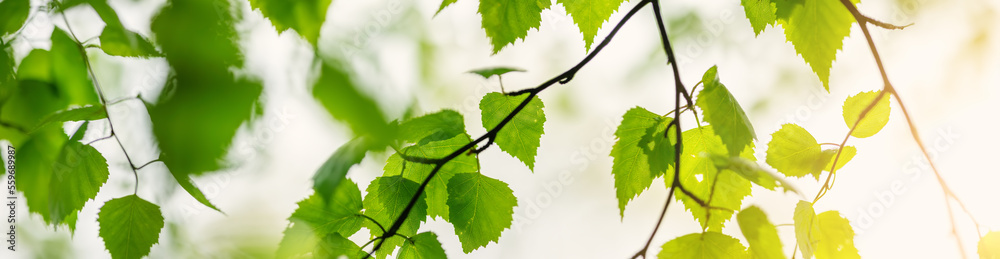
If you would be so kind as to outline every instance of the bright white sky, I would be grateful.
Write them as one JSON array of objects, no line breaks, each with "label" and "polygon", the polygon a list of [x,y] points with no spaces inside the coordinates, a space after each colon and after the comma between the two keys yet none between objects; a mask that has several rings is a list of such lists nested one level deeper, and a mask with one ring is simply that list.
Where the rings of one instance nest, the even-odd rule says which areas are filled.
[{"label": "bright white sky", "polygon": [[[508,182],[520,201],[514,215],[517,227],[504,232],[499,242],[465,255],[450,225],[440,220],[430,221],[421,229],[435,231],[451,258],[627,258],[637,251],[649,236],[667,193],[661,180],[628,205],[624,218],[619,218],[608,154],[614,141],[612,133],[626,110],[638,105],[663,114],[672,107],[672,79],[661,50],[650,10],[633,17],[611,44],[567,85],[559,85],[541,94],[547,118],[534,172],[494,147],[480,156],[484,174]],[[261,120],[242,129],[234,148],[255,147],[251,155],[231,155],[234,169],[196,179],[225,216],[200,205],[175,185],[161,164],[141,171],[140,195],[162,206],[168,223],[150,258],[201,257],[244,257],[255,251],[272,254],[296,202],[310,194],[310,177],[323,161],[350,136],[345,126],[337,123],[312,99],[307,88],[310,47],[294,33],[276,34],[258,12],[248,12],[241,26],[248,65],[244,72],[264,79],[267,111]],[[540,30],[530,32],[527,39],[493,56],[476,10],[478,1],[460,1],[432,18],[440,2],[434,1],[370,0],[333,2],[323,32],[321,52],[343,55],[343,48],[358,50],[350,59],[393,118],[399,116],[414,99],[425,113],[448,107],[463,112],[470,134],[482,135],[477,101],[487,92],[500,90],[496,82],[465,73],[472,69],[499,65],[525,68],[529,72],[509,74],[503,83],[508,90],[532,87],[571,67],[586,54],[580,34],[560,4],[544,12]],[[994,112],[1000,111],[1000,39],[997,1],[969,0],[866,1],[859,9],[870,16],[898,24],[916,23],[903,31],[873,30],[887,70],[944,176],[981,224],[981,231],[1000,230],[1000,192],[994,147],[1000,144]],[[881,88],[881,81],[859,27],[855,26],[832,68],[830,93],[824,92],[818,79],[784,39],[782,28],[769,28],[755,38],[738,1],[681,1],[663,2],[681,67],[682,79],[690,88],[711,65],[718,65],[720,77],[746,110],[757,132],[757,157],[761,162],[771,133],[790,121],[805,127],[821,142],[839,142],[848,131],[840,112],[846,96]],[[889,124],[875,137],[849,140],[859,153],[839,174],[834,188],[816,206],[816,211],[838,210],[855,225],[857,249],[866,258],[957,258],[959,254],[952,236],[942,192],[932,173],[915,165],[924,162],[894,98]],[[73,239],[64,228],[54,231],[21,207],[20,248],[45,258],[55,255],[50,247],[72,246],[72,257],[108,257],[97,234],[96,213],[102,202],[128,194],[134,181],[116,144],[106,142],[95,144],[111,163],[111,177],[96,200],[84,207]],[[165,76],[165,61],[110,58],[93,49],[100,81],[114,97],[142,94],[154,98]],[[139,103],[126,103],[111,114],[127,148],[137,161],[156,158],[148,117]],[[754,196],[742,202],[762,207],[774,224],[789,224],[798,197],[754,187]],[[665,241],[700,230],[688,211],[674,203],[648,254],[653,257]],[[148,19],[163,1],[135,2],[112,0],[127,26],[149,36]],[[386,154],[370,156],[348,175],[363,188],[380,173]],[[102,27],[91,9],[69,12],[71,23],[92,25],[73,27],[81,35],[97,35]],[[964,250],[973,258],[979,236],[967,216],[955,207]],[[44,47],[52,24],[42,19],[33,23],[39,29],[16,47],[20,58],[32,47]],[[821,184],[808,177],[794,182],[810,199]],[[788,255],[794,247],[793,227],[778,227]],[[731,221],[722,232],[742,239],[738,226]],[[362,243],[368,236],[364,229],[351,238]],[[397,1],[404,10],[393,14],[388,7]],[[560,173],[570,176],[567,184],[560,183]],[[623,4],[623,11],[635,5],[634,1]],[[610,30],[600,30],[598,41]],[[891,195],[893,185],[903,190]],[[611,17],[615,24],[623,13]]]}]

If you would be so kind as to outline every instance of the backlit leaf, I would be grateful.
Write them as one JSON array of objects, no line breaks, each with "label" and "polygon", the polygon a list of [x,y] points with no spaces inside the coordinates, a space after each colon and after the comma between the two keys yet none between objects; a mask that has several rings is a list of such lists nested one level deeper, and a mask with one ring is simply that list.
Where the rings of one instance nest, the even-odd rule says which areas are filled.
[{"label": "backlit leaf", "polygon": [[479,12],[482,16],[482,25],[491,41],[493,48],[492,53],[496,54],[504,47],[515,42],[516,40],[523,39],[531,29],[537,29],[541,23],[541,12],[551,5],[551,0],[480,0]]},{"label": "backlit leaf", "polygon": [[863,92],[847,98],[843,106],[843,116],[849,130],[857,124],[857,126],[850,135],[859,138],[864,138],[872,136],[877,133],[887,124],[891,108],[889,99],[891,94],[885,94],[866,115],[864,119],[858,122],[860,115],[879,95],[881,91],[872,91],[868,92]]},{"label": "backlit leaf", "polygon": [[103,240],[106,248],[111,254],[111,258],[142,258],[148,254],[152,245],[157,243],[160,232],[164,225],[164,220],[159,206],[142,199],[135,195],[130,195],[124,197],[113,199],[105,203],[98,213],[99,233]]},{"label": "backlit leaf", "polygon": [[766,259],[782,259],[786,258],[782,249],[782,244],[777,232],[776,228],[768,219],[765,213],[759,208],[755,206],[751,206],[741,211],[737,216],[740,228],[749,245],[749,252],[753,258]]},{"label": "backlit leaf", "polygon": [[745,247],[736,238],[717,232],[709,231],[707,232],[690,234],[676,238],[664,244],[658,256],[661,259],[684,258],[722,258],[745,259],[749,258]]},{"label": "backlit leaf", "polygon": [[[810,0],[805,2],[800,6],[791,11],[787,20],[783,25],[785,31],[786,39],[792,43],[797,53],[800,54],[818,76],[824,86],[829,92],[829,84],[830,70],[835,59],[837,51],[842,48],[844,39],[850,34],[851,26],[855,22],[854,18],[839,0]],[[851,0],[856,4],[858,0]]]},{"label": "backlit leaf", "polygon": [[503,230],[511,226],[513,209],[517,204],[517,200],[512,191],[506,183],[477,173],[464,173],[455,175],[448,181],[448,204],[450,211],[451,221],[455,228],[455,232],[462,244],[463,252],[468,253],[478,248],[486,246],[490,242],[497,242]]},{"label": "backlit leaf", "polygon": [[619,7],[625,0],[596,0],[592,1],[584,0],[556,0],[565,7],[567,13],[573,18],[574,22],[579,28],[582,33],[585,44],[585,48],[589,51],[598,31],[602,26]]},{"label": "backlit leaf", "polygon": [[[501,150],[519,159],[533,171],[538,148],[540,144],[540,138],[544,131],[543,125],[546,119],[543,109],[544,105],[540,99],[536,97],[527,103],[524,109],[514,116],[509,123],[497,133],[495,142]],[[487,129],[492,129],[496,126],[528,97],[528,94],[517,96],[510,96],[500,93],[495,92],[485,95],[479,105],[482,112],[482,125]]]},{"label": "backlit leaf", "polygon": [[733,96],[719,80],[717,73],[717,67],[713,66],[704,75],[702,79],[703,89],[699,92],[696,104],[704,113],[704,120],[713,126],[713,128],[727,148],[730,155],[737,156],[743,151],[745,147],[751,145],[753,139],[756,139],[756,134],[750,122],[742,108]]},{"label": "backlit leaf", "polygon": [[399,253],[399,259],[432,259],[447,258],[444,250],[436,235],[432,232],[424,232],[411,237],[412,242],[408,241],[404,243]]}]

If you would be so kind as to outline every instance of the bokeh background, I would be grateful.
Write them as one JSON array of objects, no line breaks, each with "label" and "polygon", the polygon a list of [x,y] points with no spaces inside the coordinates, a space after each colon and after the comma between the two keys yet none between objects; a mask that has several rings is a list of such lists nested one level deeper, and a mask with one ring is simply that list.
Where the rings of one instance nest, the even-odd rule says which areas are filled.
[{"label": "bokeh background", "polygon": [[[482,173],[509,183],[518,199],[514,225],[502,234],[499,242],[465,255],[451,225],[439,220],[428,221],[421,229],[435,231],[451,258],[627,258],[636,252],[649,236],[667,193],[663,181],[654,181],[652,187],[628,205],[623,218],[618,215],[609,154],[622,113],[637,105],[662,114],[673,108],[672,77],[658,39],[651,11],[645,10],[632,19],[608,47],[566,85],[558,85],[542,93],[547,120],[534,172],[495,147],[481,154]],[[230,168],[196,178],[196,182],[225,214],[204,207],[179,188],[161,163],[140,171],[139,195],[162,206],[167,223],[150,258],[272,258],[295,203],[312,193],[310,177],[334,150],[350,138],[349,128],[335,121],[311,96],[311,47],[292,31],[278,35],[269,22],[244,1],[238,1],[243,17],[237,28],[248,64],[238,72],[264,81],[264,116],[242,126],[226,159]],[[541,26],[522,41],[494,55],[480,23],[477,1],[461,1],[435,15],[441,1],[368,0],[358,1],[337,0],[331,5],[318,47],[321,54],[345,57],[368,92],[379,100],[391,118],[401,117],[408,108],[423,113],[446,108],[463,112],[470,135],[483,134],[477,102],[486,93],[500,90],[496,78],[487,80],[466,71],[491,66],[513,66],[528,70],[503,76],[506,90],[533,87],[571,67],[586,55],[581,34],[560,4],[544,11]],[[981,231],[1000,230],[1000,170],[996,169],[1000,104],[1000,2],[993,0],[866,0],[858,6],[863,13],[894,24],[915,24],[903,30],[872,29],[888,73],[945,178],[981,224]],[[866,42],[856,24],[832,68],[829,94],[785,39],[782,29],[770,27],[755,38],[738,0],[662,2],[685,84],[691,87],[711,65],[718,65],[721,79],[747,111],[758,136],[756,157],[762,162],[770,135],[784,123],[798,123],[823,142],[839,142],[848,131],[840,112],[846,96],[881,88],[881,80]],[[816,211],[837,210],[852,222],[861,256],[868,258],[958,258],[960,249],[975,258],[979,234],[967,216],[955,207],[962,247],[954,242],[942,191],[915,143],[895,98],[889,123],[876,137],[849,140],[859,154],[838,173],[835,186],[816,206]],[[112,175],[100,194],[82,209],[76,232],[45,226],[40,217],[19,206],[18,253],[2,252],[4,258],[108,258],[97,232],[96,212],[105,201],[128,194],[135,180],[115,142],[104,141],[94,144],[108,159]],[[110,99],[140,94],[149,101],[158,97],[168,69],[164,59],[145,60],[111,57],[93,48],[87,52]],[[137,101],[110,107],[120,138],[134,159],[147,162],[158,156],[146,109]],[[743,204],[761,206],[778,229],[787,255],[793,250],[794,230],[789,224],[799,196],[756,188]],[[128,28],[150,36],[149,22],[164,0],[109,0]],[[672,205],[648,255],[655,255],[664,242],[701,229],[680,203]],[[18,60],[34,48],[45,48],[54,22],[41,17],[33,18],[15,47]],[[364,188],[380,173],[388,154],[370,155],[347,176]],[[67,15],[78,35],[98,35],[103,26],[91,8],[72,9]],[[809,177],[792,181],[810,199],[821,184]],[[599,41],[623,15],[620,11],[599,31]],[[722,232],[742,239],[739,227],[732,220]],[[364,229],[350,239],[362,243],[369,235]],[[620,10],[629,10],[637,1],[626,2]]]}]

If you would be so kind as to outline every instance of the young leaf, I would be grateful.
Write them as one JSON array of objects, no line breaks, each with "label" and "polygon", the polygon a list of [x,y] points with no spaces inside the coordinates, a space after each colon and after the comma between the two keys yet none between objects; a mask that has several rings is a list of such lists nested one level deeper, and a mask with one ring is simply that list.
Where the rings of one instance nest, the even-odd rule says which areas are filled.
[{"label": "young leaf", "polygon": [[[751,193],[751,182],[739,175],[728,170],[718,170],[710,157],[703,155],[708,154],[724,155],[728,153],[720,138],[714,132],[712,126],[704,126],[700,128],[694,128],[683,132],[683,152],[681,156],[680,183],[688,190],[710,206],[716,209],[707,209],[692,198],[679,191],[675,191],[675,195],[701,224],[703,230],[714,231],[721,231],[724,223],[732,218],[733,213],[741,208],[742,200]],[[752,147],[747,147],[740,156],[747,159],[754,160]],[[668,186],[672,182],[667,182]]]},{"label": "young leaf", "polygon": [[106,25],[99,37],[101,49],[108,55],[127,57],[135,57],[142,58],[157,57],[161,55],[147,38],[137,33],[118,26]]},{"label": "young leaf", "polygon": [[722,258],[745,259],[749,258],[745,247],[736,238],[717,232],[709,231],[707,232],[690,234],[676,238],[664,244],[658,256],[660,259],[683,258]]},{"label": "young leaf", "polygon": [[[856,148],[852,146],[844,146],[840,156],[836,163],[838,163],[837,168],[838,170],[844,166],[847,162],[851,161],[857,152]],[[834,159],[836,155],[836,149],[829,149],[823,151],[824,159],[828,163],[823,167],[823,171],[830,171],[833,165]],[[818,176],[818,172],[814,174]]]},{"label": "young leaf", "polygon": [[52,166],[52,179],[49,189],[49,212],[54,223],[63,222],[66,217],[81,210],[86,202],[96,197],[97,193],[107,180],[109,176],[108,166],[104,157],[95,148],[78,142],[82,138],[89,123],[84,123],[69,141],[65,142]]},{"label": "young leaf", "polygon": [[359,91],[359,86],[354,84],[349,73],[339,66],[323,65],[322,74],[312,90],[313,95],[330,113],[336,119],[347,123],[355,135],[371,135],[376,143],[384,142],[392,138],[387,122],[378,104],[371,98]]},{"label": "young leaf", "polygon": [[1000,232],[996,231],[991,231],[981,238],[981,239],[978,243],[978,253],[981,259],[996,259],[1000,258]]},{"label": "young leaf", "polygon": [[749,252],[753,258],[766,259],[782,259],[786,258],[782,249],[782,244],[777,232],[776,228],[768,219],[765,213],[759,208],[755,206],[750,206],[740,212],[737,216],[737,220],[741,230],[749,245]]},{"label": "young leaf", "polygon": [[428,114],[415,118],[407,120],[399,124],[397,139],[412,143],[424,143],[433,141],[449,139],[465,132],[464,118],[461,114],[453,110],[446,109],[435,113]]},{"label": "young leaf", "polygon": [[47,116],[39,122],[32,131],[36,130],[45,126],[49,123],[57,122],[58,123],[69,121],[81,121],[98,120],[108,118],[103,105],[97,105],[95,106],[89,106],[69,109],[56,112]]},{"label": "young leaf", "polygon": [[885,94],[866,115],[864,119],[858,122],[860,115],[872,102],[879,95],[880,91],[871,91],[867,92],[862,92],[847,98],[843,106],[843,116],[849,130],[857,124],[857,127],[851,132],[851,136],[859,138],[864,138],[872,136],[881,130],[887,124],[891,108],[889,99],[890,94]]},{"label": "young leaf", "polygon": [[[640,194],[651,185],[653,180],[664,172],[652,170],[650,164],[653,160],[645,149],[653,139],[662,139],[663,133],[657,126],[666,119],[641,107],[634,107],[625,113],[621,123],[615,133],[617,140],[612,149],[610,155],[614,158],[612,170],[615,181],[616,195],[621,216],[623,217],[625,207],[629,201]],[[658,155],[656,157],[673,159],[672,150],[668,154]],[[646,145],[642,144],[644,138],[649,138]],[[672,179],[673,174],[668,174],[670,179]],[[657,151],[666,152],[666,150],[660,149]]]},{"label": "young leaf", "polygon": [[23,192],[29,212],[38,213],[46,223],[55,224],[59,221],[54,220],[49,212],[49,207],[53,166],[63,145],[68,141],[61,127],[50,126],[33,133],[17,150],[16,157],[17,177],[14,188]]},{"label": "young leaf", "polygon": [[313,187],[317,194],[323,199],[328,199],[334,192],[334,191],[344,179],[350,168],[359,163],[364,158],[367,151],[371,148],[368,137],[362,136],[352,140],[338,148],[317,171],[312,178],[314,182]]},{"label": "young leaf", "polygon": [[510,227],[512,222],[513,207],[517,206],[517,200],[512,191],[506,183],[478,173],[461,173],[452,177],[448,183],[448,204],[450,211],[451,221],[455,228],[455,232],[462,244],[463,252],[468,253],[478,248],[486,246],[490,242],[497,242],[503,230]]},{"label": "young leaf", "polygon": [[817,216],[814,211],[811,203],[804,201],[800,201],[796,207],[794,218],[795,230],[799,248],[802,252],[803,258],[810,258],[814,253],[817,259],[838,258],[860,258],[858,251],[855,247],[853,241],[854,233],[847,219],[843,218],[837,211],[829,211],[821,213]]},{"label": "young leaf", "polygon": [[283,235],[276,252],[276,258],[282,259],[287,258],[299,258],[309,253],[314,251],[319,241],[319,239],[311,228],[309,224],[299,221],[292,221],[289,227],[284,230]]},{"label": "young leaf", "polygon": [[19,30],[25,22],[30,12],[30,0],[4,0],[0,2],[0,17],[4,17],[0,21],[0,36],[5,36]]},{"label": "young leaf", "polygon": [[512,72],[525,72],[526,70],[518,68],[510,67],[491,67],[487,68],[479,69],[469,71],[469,73],[477,74],[487,79],[493,76],[500,76],[507,73]]},{"label": "young leaf", "polygon": [[357,259],[362,258],[365,254],[358,245],[337,233],[334,233],[327,235],[321,240],[318,243],[313,254],[317,258],[342,258],[341,256],[351,259]]},{"label": "young leaf", "polygon": [[742,108],[733,96],[719,80],[717,73],[717,67],[713,66],[704,75],[702,79],[703,89],[698,95],[696,105],[701,108],[704,114],[704,120],[713,126],[716,132],[721,138],[731,156],[736,156],[757,137],[750,122]]},{"label": "young leaf", "polygon": [[755,35],[759,35],[764,30],[767,25],[774,25],[777,18],[775,14],[776,10],[775,4],[770,0],[741,0],[741,3],[744,8],[745,13],[751,25]]},{"label": "young leaf", "polygon": [[270,20],[279,33],[283,32],[289,29],[293,29],[311,43],[315,45],[320,35],[320,30],[326,18],[328,8],[333,0],[316,0],[294,1],[270,0],[251,0],[250,3],[253,9],[260,10],[264,17]]},{"label": "young leaf", "polygon": [[412,242],[409,241],[405,242],[400,250],[398,257],[400,259],[429,259],[448,258],[441,244],[437,239],[437,235],[432,232],[424,232],[410,238]]},{"label": "young leaf", "polygon": [[52,45],[50,50],[52,55],[51,56],[52,73],[54,81],[60,92],[66,94],[69,104],[82,105],[97,105],[100,103],[89,76],[85,61],[86,57],[78,43],[73,39],[62,29],[57,28],[52,31],[51,37]]},{"label": "young leaf", "polygon": [[159,206],[142,199],[135,195],[131,195],[114,199],[105,203],[101,208],[98,214],[99,234],[104,241],[106,249],[110,252],[112,258],[140,258],[148,254],[152,245],[157,243],[160,232],[164,225],[164,220]]},{"label": "young leaf", "polygon": [[[426,189],[427,214],[432,217],[440,216],[447,221],[449,220],[448,193],[447,185],[452,176],[459,173],[479,173],[479,162],[476,154],[468,155],[461,155],[443,165],[434,178],[430,179]],[[467,134],[463,133],[461,135],[445,140],[426,143],[408,147],[401,150],[403,154],[412,157],[435,159],[444,157],[472,141]],[[384,168],[384,176],[400,175],[415,182],[421,182],[426,180],[435,165],[404,161],[400,154],[393,154],[388,160]]]},{"label": "young leaf", "polygon": [[457,2],[457,0],[443,0],[438,10],[436,11],[435,16],[448,6]]},{"label": "young leaf", "polygon": [[337,187],[336,191],[331,198],[324,199],[316,194],[312,195],[306,199],[299,202],[298,207],[293,213],[289,219],[290,221],[303,223],[308,226],[319,236],[324,236],[333,233],[339,233],[344,236],[348,236],[352,235],[360,229],[363,219],[360,215],[363,208],[363,205],[359,188],[353,181],[347,180]]},{"label": "young leaf", "polygon": [[524,38],[530,29],[535,29],[539,27],[541,23],[541,12],[551,5],[551,0],[480,0],[479,12],[482,16],[482,25],[493,46],[493,54],[498,53],[501,49],[509,44],[513,44],[516,40]]},{"label": "young leaf", "polygon": [[200,203],[216,211],[223,212],[209,201],[202,191],[195,185],[191,176],[190,175],[175,173],[174,171],[170,171],[172,175],[179,185],[190,195],[194,198]]},{"label": "young leaf", "polygon": [[826,211],[818,215],[820,234],[816,247],[815,254],[817,259],[838,258],[838,259],[861,258],[854,244],[854,232],[847,219],[843,218],[837,211]]},{"label": "young leaf", "polygon": [[573,18],[574,22],[579,28],[583,36],[585,43],[585,48],[589,51],[598,31],[601,27],[619,7],[625,0],[598,0],[594,1],[580,0],[556,0],[565,7],[567,13]]},{"label": "young leaf", "polygon": [[149,115],[152,122],[153,133],[162,152],[160,158],[172,173],[184,175],[195,175],[220,169],[222,159],[239,127],[250,119],[253,111],[262,111],[258,98],[263,91],[260,83],[251,79],[237,79],[231,71],[232,66],[242,66],[242,57],[234,40],[237,40],[228,1],[170,0],[153,20],[151,27],[157,42],[161,47],[174,76],[168,82],[155,106],[149,108]]},{"label": "young leaf", "polygon": [[816,241],[820,235],[819,223],[811,203],[806,201],[799,201],[795,209],[793,218],[796,238],[799,250],[800,250],[803,258],[807,259],[811,258],[817,247]]},{"label": "young leaf", "polygon": [[[540,142],[540,138],[544,131],[543,125],[546,119],[543,110],[544,105],[538,97],[531,99],[519,113],[515,115],[509,123],[497,133],[494,140],[501,150],[519,159],[532,170],[534,165],[537,152]],[[501,93],[493,92],[484,96],[480,103],[480,108],[482,112],[482,124],[487,129],[493,129],[521,104],[529,95],[509,96]]]},{"label": "young leaf", "polygon": [[772,134],[772,139],[768,144],[766,162],[771,166],[786,176],[793,177],[801,177],[812,174],[818,175],[828,163],[832,157],[825,155],[820,146],[810,133],[798,125],[792,124],[784,124],[781,129]]},{"label": "young leaf", "polygon": [[718,170],[729,170],[760,186],[770,190],[774,190],[779,187],[787,191],[798,193],[800,192],[782,178],[760,167],[756,162],[746,158],[740,157],[730,157],[714,154],[707,154],[712,160]]},{"label": "young leaf", "polygon": [[[851,26],[855,21],[853,16],[842,4],[839,0],[807,0],[799,7],[790,12],[788,19],[784,24],[786,39],[792,43],[797,53],[801,54],[804,60],[818,76],[825,88],[829,91],[829,79],[831,66],[836,57],[836,52],[842,48],[844,38],[849,35]],[[860,0],[851,0],[855,3]]]},{"label": "young leaf", "polygon": [[[402,212],[415,194],[420,184],[400,176],[391,176],[387,177],[379,177],[372,181],[367,190],[367,194],[364,199],[364,214],[379,222],[383,227],[388,228]],[[419,226],[427,217],[427,205],[425,201],[426,194],[422,194],[397,232],[405,236],[414,236]],[[383,246],[377,253],[379,258],[384,258],[404,242],[402,238],[396,237],[385,239]],[[383,234],[380,228],[370,221],[364,221],[363,226],[369,229],[372,234],[377,236]]]}]

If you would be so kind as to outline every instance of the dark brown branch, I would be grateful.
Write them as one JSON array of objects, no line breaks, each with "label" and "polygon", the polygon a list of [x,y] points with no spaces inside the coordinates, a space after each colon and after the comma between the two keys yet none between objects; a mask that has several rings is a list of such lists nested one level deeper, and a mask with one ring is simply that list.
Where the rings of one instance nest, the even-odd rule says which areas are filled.
[{"label": "dark brown branch", "polygon": [[[467,151],[482,151],[474,148],[476,145],[484,141],[490,140],[490,143],[498,132],[512,120],[514,116],[524,109],[531,100],[536,97],[538,93],[557,83],[564,84],[568,83],[573,78],[575,74],[593,59],[602,50],[606,47],[626,22],[638,12],[642,7],[654,1],[644,0],[631,9],[612,30],[605,39],[600,42],[587,56],[573,67],[559,75],[547,81],[536,87],[520,90],[515,92],[507,93],[508,96],[516,96],[527,94],[529,95],[499,123],[483,135],[471,142],[456,150],[447,156],[439,159],[442,163],[437,163],[418,188],[414,195],[400,214],[386,232],[381,235],[382,239],[393,236],[401,227],[403,222],[407,217],[425,190],[429,182],[440,170],[444,164],[461,155],[468,155]],[[384,242],[380,241],[374,245],[372,252],[367,254],[364,258],[370,257],[371,253],[380,249]]]}]

